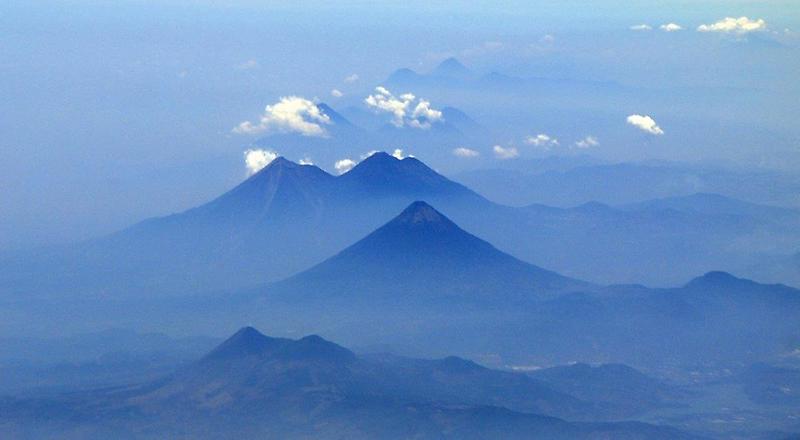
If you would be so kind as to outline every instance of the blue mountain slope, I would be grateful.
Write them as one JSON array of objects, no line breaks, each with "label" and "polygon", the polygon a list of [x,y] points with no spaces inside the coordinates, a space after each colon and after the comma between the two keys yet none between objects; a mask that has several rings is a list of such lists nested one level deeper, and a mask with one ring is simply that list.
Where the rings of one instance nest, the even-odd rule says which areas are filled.
[{"label": "blue mountain slope", "polygon": [[[436,302],[444,300],[488,303],[496,305],[539,300],[570,291],[593,290],[594,286],[528,264],[498,250],[488,243],[466,232],[425,202],[416,201],[410,205],[394,219],[335,256],[300,274],[271,286],[268,290],[271,294],[297,302],[318,298],[353,301],[360,301],[393,298],[409,302]],[[358,274],[345,278],[341,274]]]}]

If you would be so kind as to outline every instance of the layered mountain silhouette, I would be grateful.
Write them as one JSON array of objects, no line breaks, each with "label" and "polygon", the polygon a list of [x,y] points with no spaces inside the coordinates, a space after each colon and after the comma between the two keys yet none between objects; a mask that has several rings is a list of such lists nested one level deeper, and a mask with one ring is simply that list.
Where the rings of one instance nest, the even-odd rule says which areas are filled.
[{"label": "layered mountain silhouette", "polygon": [[457,357],[434,360],[387,357],[359,357],[347,349],[315,335],[296,340],[267,337],[252,328],[243,328],[207,355],[171,375],[147,385],[79,393],[36,400],[23,398],[0,401],[0,434],[94,438],[105,438],[111,433],[127,433],[133,438],[164,436],[218,438],[424,438],[537,438],[692,438],[679,430],[641,423],[565,422],[552,414],[590,416],[602,408],[555,390],[525,375],[491,370]]},{"label": "layered mountain silhouette", "polygon": [[[244,287],[282,278],[306,268],[333,254],[376,228],[413,200],[424,198],[444,205],[468,203],[478,206],[490,203],[466,188],[443,177],[414,158],[397,159],[385,153],[375,153],[343,176],[335,177],[312,165],[300,165],[280,157],[230,191],[206,204],[178,214],[147,220],[115,234],[66,248],[43,252],[9,262],[16,270],[5,273],[1,285],[10,292],[28,292],[79,289],[86,293],[114,284],[119,292],[149,291],[151,295],[186,294],[203,290]],[[38,276],[42,271],[48,271],[49,277]]]},{"label": "layered mountain silhouette", "polygon": [[312,297],[343,298],[350,300],[401,298],[406,301],[435,301],[447,298],[492,303],[503,303],[545,299],[561,293],[595,289],[591,284],[565,277],[521,261],[500,251],[488,243],[466,232],[427,203],[418,200],[411,204],[396,217],[361,240],[324,262],[287,280],[270,286],[270,293],[291,300],[306,300]]},{"label": "layered mountain silhouette", "polygon": [[584,93],[606,93],[625,91],[624,87],[615,82],[578,80],[567,78],[531,76],[515,76],[495,71],[483,74],[475,73],[455,58],[451,57],[441,62],[429,72],[420,73],[408,68],[400,68],[391,73],[384,83],[391,87],[399,87],[412,88],[416,91],[433,91],[437,89],[462,89],[471,90],[480,89],[484,93],[513,91],[519,93],[528,93],[539,90],[552,92],[554,90],[572,95],[578,90]]},{"label": "layered mountain silhouette", "polygon": [[657,408],[672,405],[674,401],[686,395],[686,391],[679,387],[649,376],[629,366],[622,364],[605,364],[594,366],[583,363],[572,364],[536,370],[528,373],[532,377],[563,393],[575,396],[585,401],[602,402],[616,410],[621,417],[629,417]]},{"label": "layered mountain silhouette", "polygon": [[[99,294],[161,296],[237,289],[286,278],[325,260],[380,227],[415,200],[426,200],[464,229],[517,258],[572,277],[599,282],[677,284],[712,269],[732,270],[760,266],[758,273],[772,273],[763,266],[772,260],[753,252],[765,234],[787,238],[770,246],[765,252],[796,253],[794,217],[781,209],[759,210],[749,204],[742,216],[730,212],[741,204],[697,198],[618,207],[593,203],[567,209],[540,205],[513,208],[495,204],[462,185],[448,179],[415,158],[398,159],[385,153],[376,153],[342,176],[333,176],[313,165],[301,165],[279,158],[216,200],[181,213],[151,219],[109,236],[71,246],[4,257],[0,288],[6,294],[46,295],[50,297]],[[792,267],[775,262],[774,267]]]}]

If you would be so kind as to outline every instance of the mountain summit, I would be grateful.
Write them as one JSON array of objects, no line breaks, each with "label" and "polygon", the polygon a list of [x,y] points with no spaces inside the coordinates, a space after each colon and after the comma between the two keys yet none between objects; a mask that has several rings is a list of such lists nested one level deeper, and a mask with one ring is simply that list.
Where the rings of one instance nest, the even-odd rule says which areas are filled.
[{"label": "mountain summit", "polygon": [[355,356],[352,352],[317,335],[309,335],[297,340],[269,337],[264,335],[254,328],[249,326],[241,329],[224,341],[202,359],[200,363],[239,362],[248,362],[241,359],[254,358],[264,361],[343,362],[350,362]]},{"label": "mountain summit", "polygon": [[432,207],[423,201],[416,201],[407,207],[395,220],[394,222],[412,225],[428,225],[432,224],[437,225],[441,225],[449,223],[449,225],[456,226],[452,222],[437,211]]},{"label": "mountain summit", "polygon": [[435,171],[416,158],[410,157],[399,159],[384,152],[377,152],[365,159],[350,171],[339,177],[340,183],[350,192],[365,197],[407,196],[417,198],[449,198],[470,199],[475,203],[486,202],[483,198],[462,185],[448,179]]},{"label": "mountain summit", "polygon": [[453,57],[450,57],[441,62],[430,74],[434,76],[456,79],[466,79],[472,76],[472,72],[457,59]]}]

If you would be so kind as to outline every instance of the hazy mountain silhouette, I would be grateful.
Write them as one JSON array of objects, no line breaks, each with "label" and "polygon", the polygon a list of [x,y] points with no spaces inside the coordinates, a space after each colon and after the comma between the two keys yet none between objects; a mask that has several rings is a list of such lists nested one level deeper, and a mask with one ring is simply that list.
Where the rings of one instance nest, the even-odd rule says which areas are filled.
[{"label": "hazy mountain silhouette", "polygon": [[[417,201],[410,205],[392,220],[356,243],[324,262],[287,280],[271,286],[270,292],[301,302],[313,296],[364,300],[400,296],[406,301],[435,301],[450,297],[454,300],[505,303],[511,301],[540,300],[564,292],[592,289],[590,284],[568,278],[521,261],[498,250],[488,243],[466,232],[425,202]],[[357,274],[343,278],[342,274]]]},{"label": "hazy mountain silhouette", "polygon": [[570,365],[553,367],[530,372],[529,375],[545,383],[550,387],[563,393],[575,396],[585,401],[602,402],[613,408],[622,417],[630,417],[659,407],[674,405],[675,400],[687,394],[678,387],[646,375],[624,364],[605,364],[594,366],[583,363],[577,363]]},{"label": "hazy mountain silhouette", "polygon": [[383,83],[391,87],[399,87],[411,89],[419,93],[433,91],[437,89],[478,90],[484,93],[508,93],[509,91],[517,93],[546,92],[550,94],[555,92],[573,96],[578,92],[584,94],[597,94],[606,95],[610,93],[619,93],[627,89],[617,82],[605,81],[579,80],[571,78],[550,78],[534,76],[515,76],[496,71],[483,74],[473,72],[456,59],[451,57],[443,61],[428,73],[420,73],[408,68],[400,68],[391,73]]},{"label": "hazy mountain silhouette", "polygon": [[[535,161],[519,161],[516,169],[477,170],[457,174],[455,179],[497,202],[517,206],[539,203],[561,207],[573,206],[592,201],[597,201],[617,206],[640,203],[655,199],[689,196],[696,193],[718,194],[735,199],[772,205],[797,206],[794,196],[800,189],[800,181],[794,176],[765,171],[746,171],[665,162],[604,164],[594,163],[585,158],[570,161],[565,158],[548,157]],[[560,167],[549,167],[545,165],[554,161],[563,162]]]},{"label": "hazy mountain silhouette", "polygon": [[[296,340],[268,337],[251,328],[244,328],[198,361],[148,385],[75,393],[63,397],[25,398],[0,401],[0,434],[94,438],[103,438],[114,432],[133,438],[171,436],[212,438],[309,438],[465,438],[493,438],[500,434],[505,438],[545,437],[550,438],[688,438],[692,437],[674,429],[639,423],[574,423],[530,411],[589,414],[592,405],[556,391],[524,375],[490,370],[456,357],[433,361],[398,358],[361,358],[344,348],[314,335]],[[517,412],[500,406],[520,407]]]},{"label": "hazy mountain silhouette", "polygon": [[[147,220],[110,236],[14,260],[8,266],[18,269],[7,273],[0,282],[10,292],[23,292],[80,289],[86,294],[94,289],[105,289],[111,282],[119,292],[146,290],[155,295],[194,293],[198,289],[207,290],[242,287],[288,276],[328,257],[379,226],[413,200],[422,198],[446,205],[453,204],[490,205],[487,201],[468,189],[443,177],[414,158],[397,159],[385,153],[375,153],[343,176],[335,177],[312,165],[300,165],[280,157],[225,194],[201,206],[176,214]],[[36,274],[48,270],[50,277],[41,277]]]},{"label": "hazy mountain silhouette", "polygon": [[[385,153],[376,153],[337,178],[315,166],[301,165],[280,158],[212,202],[178,214],[150,219],[106,237],[74,245],[3,259],[8,270],[0,275],[0,287],[6,293],[59,295],[77,291],[82,295],[108,291],[159,296],[252,286],[288,277],[326,259],[378,228],[415,200],[424,200],[446,213],[463,229],[484,239],[516,258],[577,278],[601,282],[676,284],[712,268],[767,274],[772,281],[793,266],[778,262],[767,268],[770,252],[786,255],[796,254],[797,216],[780,208],[765,209],[707,195],[657,201],[623,208],[591,203],[568,209],[537,205],[515,208],[494,204],[462,185],[448,179],[414,158],[397,159]],[[766,233],[787,238],[766,247],[762,236]],[[764,248],[763,255],[753,250]]]},{"label": "hazy mountain silhouette", "polygon": [[431,75],[433,76],[456,79],[469,79],[473,74],[470,69],[463,65],[460,61],[453,57],[449,57],[441,62],[431,71]]}]

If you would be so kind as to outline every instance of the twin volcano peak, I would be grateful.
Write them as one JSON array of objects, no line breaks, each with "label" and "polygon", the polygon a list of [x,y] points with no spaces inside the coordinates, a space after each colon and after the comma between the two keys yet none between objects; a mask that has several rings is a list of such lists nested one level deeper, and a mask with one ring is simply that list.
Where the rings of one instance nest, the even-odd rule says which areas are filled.
[{"label": "twin volcano peak", "polygon": [[[415,165],[427,168],[424,164],[414,158],[410,158],[399,159],[385,152],[375,152],[363,160],[355,167],[350,171],[344,175],[350,174],[357,169],[370,172],[399,170]],[[306,169],[307,170],[314,169],[323,171],[316,166],[296,163],[282,156],[279,156],[253,175],[266,174],[277,171]]]},{"label": "twin volcano peak", "polygon": [[263,359],[286,360],[349,360],[355,358],[354,354],[348,350],[317,335],[309,335],[297,340],[268,337],[252,327],[248,326],[241,329],[219,345],[204,358],[205,361],[227,361],[235,359],[254,357]]}]

